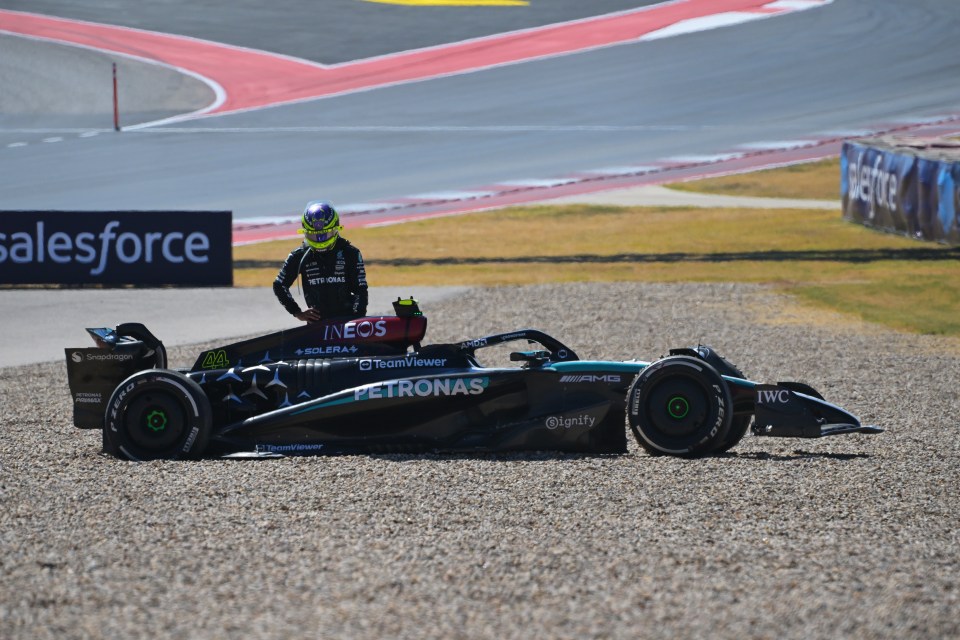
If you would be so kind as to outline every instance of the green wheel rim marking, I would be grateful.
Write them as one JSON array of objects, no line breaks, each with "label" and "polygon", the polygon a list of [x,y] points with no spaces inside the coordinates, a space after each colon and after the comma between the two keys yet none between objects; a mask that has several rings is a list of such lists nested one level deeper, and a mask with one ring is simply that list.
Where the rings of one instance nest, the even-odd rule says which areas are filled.
[{"label": "green wheel rim marking", "polygon": [[688,415],[690,408],[688,401],[683,396],[674,396],[669,399],[667,407],[670,416],[675,419],[683,419]]},{"label": "green wheel rim marking", "polygon": [[146,416],[146,427],[153,431],[159,432],[164,430],[168,421],[166,413],[161,410],[153,410]]}]

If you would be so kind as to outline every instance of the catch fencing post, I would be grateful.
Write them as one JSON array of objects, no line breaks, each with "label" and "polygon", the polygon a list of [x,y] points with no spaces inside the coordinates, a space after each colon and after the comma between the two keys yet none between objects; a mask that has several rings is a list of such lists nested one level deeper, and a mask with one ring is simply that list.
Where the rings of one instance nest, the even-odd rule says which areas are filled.
[{"label": "catch fencing post", "polygon": [[113,78],[113,108],[114,128],[118,133],[120,130],[119,120],[118,99],[117,65],[113,62],[112,66]]}]

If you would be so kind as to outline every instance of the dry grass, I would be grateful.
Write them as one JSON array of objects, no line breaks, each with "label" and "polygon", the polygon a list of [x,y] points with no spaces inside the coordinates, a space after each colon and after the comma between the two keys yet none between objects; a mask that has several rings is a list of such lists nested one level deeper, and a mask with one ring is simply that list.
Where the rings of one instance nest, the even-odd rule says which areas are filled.
[{"label": "dry grass", "polygon": [[836,199],[840,196],[839,179],[840,170],[838,157],[817,162],[793,165],[780,168],[670,185],[674,189],[693,192],[741,196],[820,199],[825,200]]},{"label": "dry grass", "polygon": [[[363,250],[372,286],[404,284],[473,284],[496,285],[559,281],[623,280],[771,282],[796,285],[858,279],[862,264],[887,259],[897,262],[919,254],[948,257],[949,248],[923,245],[906,238],[875,232],[841,220],[835,212],[787,210],[550,206],[510,209],[382,227],[347,230],[346,235]],[[234,257],[237,263],[257,268],[240,269],[237,285],[266,285],[274,278],[281,258],[295,245],[295,241],[266,243],[235,248]]]},{"label": "dry grass", "polygon": [[[924,333],[960,336],[960,271],[960,250],[878,232],[842,220],[836,212],[813,210],[781,210],[614,207],[572,205],[521,207],[382,227],[346,230],[345,235],[364,251],[371,286],[423,285],[475,285],[486,286],[577,281],[742,282],[769,284],[794,295],[814,309],[833,310],[895,328]],[[834,160],[735,177],[737,194],[821,197],[828,174],[836,190],[839,170]],[[234,249],[236,286],[266,286],[272,281],[282,259],[297,241],[242,246]],[[766,189],[767,184],[779,185],[775,194]],[[750,190],[757,183],[765,189]]]}]

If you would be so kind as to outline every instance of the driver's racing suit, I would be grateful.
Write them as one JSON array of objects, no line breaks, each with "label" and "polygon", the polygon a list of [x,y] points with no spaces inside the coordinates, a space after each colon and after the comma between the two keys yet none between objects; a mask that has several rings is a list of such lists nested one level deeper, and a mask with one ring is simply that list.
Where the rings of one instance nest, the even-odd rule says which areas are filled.
[{"label": "driver's racing suit", "polygon": [[340,317],[359,317],[365,315],[368,302],[368,291],[363,260],[360,251],[341,236],[329,250],[318,251],[303,244],[289,254],[282,266],[273,284],[273,290],[279,301],[290,314],[295,315],[301,312],[301,308],[294,299],[289,288],[301,274],[303,293],[307,306],[319,312],[323,318]]}]

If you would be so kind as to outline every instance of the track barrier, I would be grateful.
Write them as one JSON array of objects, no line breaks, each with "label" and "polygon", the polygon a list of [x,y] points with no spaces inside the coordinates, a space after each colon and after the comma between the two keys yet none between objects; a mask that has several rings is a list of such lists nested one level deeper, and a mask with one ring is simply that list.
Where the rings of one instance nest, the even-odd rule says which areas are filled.
[{"label": "track barrier", "polygon": [[232,286],[232,211],[128,211],[102,212],[46,211],[0,211],[0,284],[124,285],[145,286],[181,285],[186,286]]},{"label": "track barrier", "polygon": [[916,138],[890,136],[844,142],[841,152],[841,193],[844,218],[867,226],[924,240],[960,246],[960,142],[944,139],[927,140]]}]

